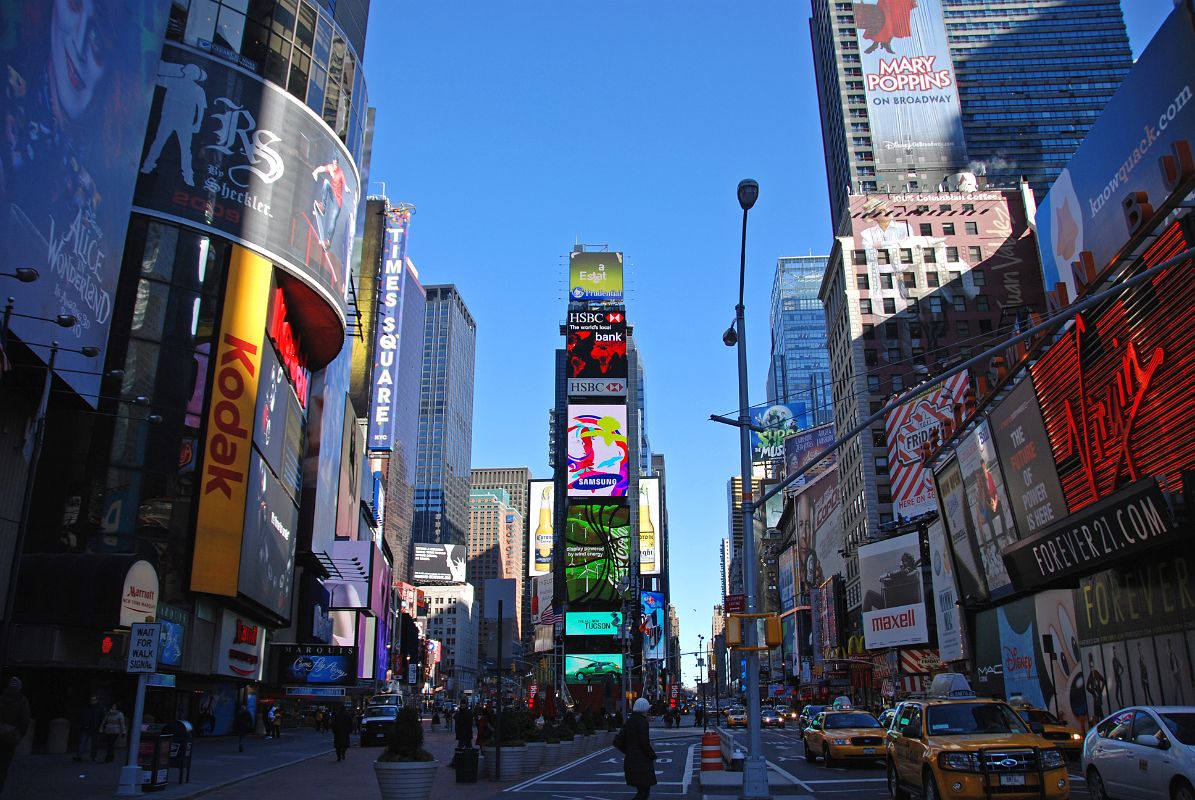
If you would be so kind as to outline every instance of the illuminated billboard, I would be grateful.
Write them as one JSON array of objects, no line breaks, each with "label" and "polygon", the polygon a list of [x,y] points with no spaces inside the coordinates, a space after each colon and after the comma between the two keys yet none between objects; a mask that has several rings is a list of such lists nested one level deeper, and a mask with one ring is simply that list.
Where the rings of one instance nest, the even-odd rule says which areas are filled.
[{"label": "illuminated billboard", "polygon": [[570,310],[567,317],[566,342],[568,361],[568,378],[573,379],[627,379],[627,328],[624,308],[620,305],[600,310]]},{"label": "illuminated billboard", "polygon": [[1010,581],[1001,554],[1018,539],[1009,501],[987,421],[982,421],[958,445],[956,451],[981,564],[991,596],[996,598],[1011,591]]},{"label": "illuminated billboard", "polygon": [[377,289],[377,306],[375,318],[374,361],[372,368],[367,446],[370,451],[391,452],[396,444],[395,426],[399,417],[397,391],[403,308],[403,285],[406,278],[406,258],[411,210],[406,208],[395,208],[386,214],[382,245],[382,262]]},{"label": "illuminated billboard", "polygon": [[778,561],[778,574],[780,609],[783,613],[789,611],[795,607],[796,587],[794,571],[794,548],[788,547],[780,555]]},{"label": "illuminated billboard", "polygon": [[617,587],[628,571],[630,540],[630,515],[627,506],[613,504],[590,504],[586,505],[569,505],[565,522],[565,579],[567,600],[571,603],[617,602],[621,599]]},{"label": "illuminated billboard", "polygon": [[280,618],[289,619],[294,571],[299,508],[258,452],[254,448],[251,452],[238,581],[239,593],[259,603]]},{"label": "illuminated billboard", "polygon": [[626,405],[568,404],[567,455],[568,464],[567,485],[569,498],[626,497],[629,483],[629,464]]},{"label": "illuminated billboard", "polygon": [[662,541],[660,483],[659,478],[640,478],[638,482],[639,492],[639,549],[640,575],[660,575],[663,553]]},{"label": "illuminated billboard", "polygon": [[356,646],[306,645],[283,644],[272,646],[272,657],[277,669],[277,683],[285,685],[355,686],[357,682],[358,651]]},{"label": "illuminated billboard", "polygon": [[877,170],[929,171],[934,172],[957,171],[967,164],[957,84],[945,31],[940,0],[878,0],[874,3],[854,2],[853,7]]},{"label": "illuminated billboard", "polygon": [[958,661],[966,658],[966,641],[962,627],[964,622],[958,589],[954,576],[953,561],[947,543],[944,523],[939,519],[929,524],[928,539],[931,562],[931,575],[934,599],[939,657],[944,662]]},{"label": "illuminated billboard", "polygon": [[805,403],[796,402],[785,404],[762,405],[751,408],[751,420],[761,431],[751,430],[752,460],[755,462],[768,461],[783,461],[785,457],[784,443],[787,438],[808,427],[808,415]]},{"label": "illuminated billboard", "polygon": [[[833,444],[836,438],[833,424],[826,424],[798,432],[784,439],[784,466],[786,475],[795,474],[808,465],[817,456]],[[815,465],[808,468],[796,482],[797,487],[824,471],[834,464],[835,456],[832,452]]]},{"label": "illuminated billboard", "polygon": [[825,580],[835,575],[845,576],[845,562],[841,554],[845,545],[845,537],[841,523],[841,500],[838,469],[834,467],[808,484],[796,495],[795,520],[797,535],[794,569],[798,591],[803,594],[822,584]]},{"label": "illuminated billboard", "polygon": [[1189,76],[1195,73],[1195,39],[1188,10],[1183,6],[1172,11],[1137,60],[1039,206],[1036,221],[1045,287],[1050,289],[1063,282],[1072,301],[1082,295],[1084,278],[1076,281],[1072,264],[1088,253],[1098,274],[1113,261],[1135,234],[1149,228],[1150,218],[1177,189],[1180,197],[1186,196],[1192,176],[1188,146],[1195,140],[1195,110]]},{"label": "illuminated billboard", "polygon": [[643,591],[640,594],[641,615],[639,627],[639,631],[642,637],[643,656],[645,660],[657,660],[666,658],[666,607],[663,593]]},{"label": "illuminated billboard", "polygon": [[571,683],[585,683],[603,681],[609,678],[615,682],[621,682],[623,658],[621,654],[587,654],[583,655],[565,655],[564,672],[565,681]]},{"label": "illuminated billboard", "polygon": [[943,383],[898,407],[887,415],[885,422],[894,515],[910,519],[937,510],[936,497],[931,473],[921,465],[921,446],[932,441],[934,432],[939,432],[944,422],[954,420],[954,404],[959,404],[967,387],[967,373],[963,372],[948,379]]},{"label": "illuminated billboard", "polygon": [[528,497],[529,508],[528,513],[528,575],[532,577],[551,574],[554,540],[554,480],[534,480],[529,482]]},{"label": "illuminated billboard", "polygon": [[604,611],[602,612],[569,612],[565,614],[565,634],[569,636],[604,635],[613,636],[617,634],[622,624],[622,613],[618,611]]},{"label": "illuminated billboard", "polygon": [[569,279],[569,298],[573,301],[597,301],[620,302],[624,299],[623,269],[623,254],[619,252],[572,252],[570,256]]},{"label": "illuminated billboard", "polygon": [[420,584],[460,584],[466,582],[467,552],[464,545],[414,543],[413,547],[412,572],[412,580]]}]

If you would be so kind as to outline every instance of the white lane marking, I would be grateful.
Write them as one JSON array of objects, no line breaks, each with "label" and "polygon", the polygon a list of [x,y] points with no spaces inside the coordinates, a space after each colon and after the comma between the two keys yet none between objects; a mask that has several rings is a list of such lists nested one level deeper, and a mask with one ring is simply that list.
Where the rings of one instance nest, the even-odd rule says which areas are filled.
[{"label": "white lane marking", "polygon": [[808,784],[849,784],[868,782],[876,782],[887,783],[887,778],[855,778],[853,779],[825,779],[807,780]]},{"label": "white lane marking", "polygon": [[507,788],[502,792],[509,792],[520,791],[546,779],[591,759],[607,752],[610,748],[605,748],[565,764],[539,776],[534,777],[521,783]]},{"label": "white lane marking", "polygon": [[767,766],[792,783],[799,786],[808,791],[812,791],[812,788],[806,783],[790,773],[784,770],[771,761],[767,761]]},{"label": "white lane marking", "polygon": [[694,760],[695,752],[697,745],[693,744],[688,749],[686,760],[686,765],[682,783],[682,793],[687,795],[689,786],[690,786],[695,766]]}]

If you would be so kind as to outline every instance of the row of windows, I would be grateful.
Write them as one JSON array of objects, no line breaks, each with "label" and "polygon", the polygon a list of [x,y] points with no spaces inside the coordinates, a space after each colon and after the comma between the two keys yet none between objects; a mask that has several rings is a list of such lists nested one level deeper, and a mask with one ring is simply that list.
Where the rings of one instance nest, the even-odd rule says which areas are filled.
[{"label": "row of windows", "polygon": [[[869,274],[865,272],[861,272],[855,276],[857,288],[861,290],[885,289],[890,290],[894,289],[894,273],[883,273],[878,275],[878,286],[873,286]],[[917,275],[914,271],[901,272],[901,287],[906,288],[918,288]],[[982,286],[986,284],[986,278],[982,269],[973,269],[967,274],[973,286]],[[941,277],[937,271],[926,271],[926,280],[928,288],[937,288],[941,286]],[[975,261],[982,260],[981,247],[970,247],[971,255]],[[963,272],[950,272],[950,280],[955,281],[961,281]],[[933,259],[927,259],[928,264]]]},{"label": "row of windows", "polygon": [[[894,249],[899,259],[899,263],[909,265],[914,264],[914,250],[910,248],[878,248],[873,250],[863,249],[852,250],[852,261],[855,266],[864,266],[869,263],[868,256],[873,253],[876,263],[882,265],[888,265],[892,263],[892,254]],[[938,262],[937,254],[938,247],[925,247],[920,249],[922,263],[930,264]],[[951,245],[943,247],[946,263],[960,263],[960,247]],[[968,245],[967,252],[971,263],[980,261],[983,257],[982,245]],[[922,233],[923,236],[931,235]]]}]

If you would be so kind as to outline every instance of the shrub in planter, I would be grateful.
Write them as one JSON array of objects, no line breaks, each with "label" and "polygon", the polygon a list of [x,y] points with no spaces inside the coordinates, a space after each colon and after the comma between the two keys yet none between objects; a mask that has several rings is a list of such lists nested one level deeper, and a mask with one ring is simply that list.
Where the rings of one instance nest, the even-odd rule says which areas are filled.
[{"label": "shrub in planter", "polygon": [[398,711],[395,723],[387,740],[386,748],[378,758],[379,762],[387,763],[434,762],[434,757],[423,748],[424,738],[423,727],[416,710],[412,707],[404,707]]},{"label": "shrub in planter", "polygon": [[408,707],[399,710],[385,750],[373,765],[383,800],[427,800],[430,796],[437,766],[434,757],[423,748],[423,727],[415,708]]}]

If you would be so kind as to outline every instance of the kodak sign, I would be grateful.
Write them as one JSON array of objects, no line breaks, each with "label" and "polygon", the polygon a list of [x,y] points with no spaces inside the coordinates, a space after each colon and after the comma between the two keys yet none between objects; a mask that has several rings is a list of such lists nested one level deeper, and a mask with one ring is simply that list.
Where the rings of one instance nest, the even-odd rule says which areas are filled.
[{"label": "kodak sign", "polygon": [[234,597],[237,593],[254,419],[273,265],[268,260],[234,245],[229,267],[224,306],[215,355],[207,417],[202,471],[198,487],[199,505],[190,590]]}]

